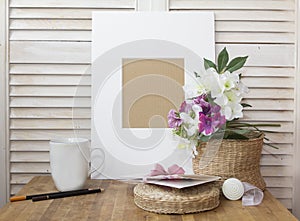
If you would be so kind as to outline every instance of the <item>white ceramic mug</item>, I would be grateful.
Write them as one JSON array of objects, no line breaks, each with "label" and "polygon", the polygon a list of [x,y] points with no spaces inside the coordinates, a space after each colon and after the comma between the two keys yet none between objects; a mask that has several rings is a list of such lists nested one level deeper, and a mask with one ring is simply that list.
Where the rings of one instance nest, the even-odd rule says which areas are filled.
[{"label": "white ceramic mug", "polygon": [[54,181],[56,188],[60,191],[66,191],[80,189],[83,187],[89,175],[90,149],[89,140],[84,138],[67,138],[65,139],[58,139],[50,141],[50,164],[52,177]]}]

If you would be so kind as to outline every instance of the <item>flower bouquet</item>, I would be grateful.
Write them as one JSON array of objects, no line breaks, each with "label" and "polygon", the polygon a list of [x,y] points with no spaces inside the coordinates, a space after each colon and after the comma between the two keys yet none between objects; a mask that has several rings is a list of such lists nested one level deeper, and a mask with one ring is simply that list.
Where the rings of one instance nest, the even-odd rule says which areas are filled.
[{"label": "flower bouquet", "polygon": [[[260,174],[259,167],[260,156],[262,148],[264,136],[263,134],[264,130],[258,129],[258,126],[272,126],[268,124],[251,124],[238,121],[238,119],[243,117],[243,109],[252,106],[242,102],[243,96],[250,90],[242,83],[241,74],[237,71],[243,67],[248,57],[237,57],[229,61],[229,56],[225,47],[219,54],[217,60],[217,64],[207,59],[204,59],[205,72],[201,73],[195,73],[195,85],[185,85],[184,89],[186,96],[178,111],[173,109],[169,111],[168,118],[168,126],[173,129],[173,133],[180,138],[180,147],[191,147],[194,155],[193,164],[195,173],[207,174],[220,176],[224,178],[235,177],[253,184],[264,190],[265,184]],[[258,183],[250,179],[261,179]],[[204,150],[211,149],[208,151]]]}]

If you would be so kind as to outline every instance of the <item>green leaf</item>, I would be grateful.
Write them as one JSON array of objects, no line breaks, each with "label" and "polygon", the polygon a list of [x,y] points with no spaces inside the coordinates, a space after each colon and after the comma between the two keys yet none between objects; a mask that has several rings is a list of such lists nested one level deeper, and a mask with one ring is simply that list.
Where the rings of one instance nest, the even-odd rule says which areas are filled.
[{"label": "green leaf", "polygon": [[241,103],[242,106],[245,107],[253,107],[249,104],[245,103]]},{"label": "green leaf", "polygon": [[194,72],[195,77],[198,78],[201,76],[196,72]]},{"label": "green leaf", "polygon": [[226,66],[228,62],[229,58],[228,52],[227,51],[225,46],[224,49],[219,53],[218,58],[218,69],[220,74],[224,73],[225,71]]},{"label": "green leaf", "polygon": [[250,139],[248,137],[243,135],[243,134],[236,133],[235,131],[231,131],[230,134],[229,132],[226,139],[235,139],[246,140]]},{"label": "green leaf", "polygon": [[231,73],[243,67],[248,57],[249,56],[244,56],[246,57],[237,57],[230,61],[226,69],[228,71]]},{"label": "green leaf", "polygon": [[204,58],[204,66],[206,70],[209,68],[215,68],[213,69],[217,70],[217,68],[215,64],[211,61],[207,59]]}]

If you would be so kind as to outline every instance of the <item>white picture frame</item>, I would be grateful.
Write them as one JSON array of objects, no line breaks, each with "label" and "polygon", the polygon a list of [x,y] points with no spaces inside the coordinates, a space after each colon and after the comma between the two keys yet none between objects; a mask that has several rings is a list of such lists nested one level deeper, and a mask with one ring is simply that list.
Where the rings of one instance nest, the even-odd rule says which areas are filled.
[{"label": "white picture frame", "polygon": [[[169,128],[122,128],[122,104],[122,58],[142,58],[149,59],[184,58],[184,73],[185,83],[193,83],[194,71],[203,71],[203,57],[214,60],[214,15],[210,12],[191,12],[187,13],[181,12],[93,12],[92,35],[92,112],[91,145],[93,149],[91,157],[92,167],[98,170],[92,174],[92,178],[111,178],[120,179],[128,177],[140,177],[149,173],[154,164],[159,162],[167,167],[175,163],[184,167],[188,173],[192,173],[191,164],[191,152],[187,150],[177,149],[178,141]],[[104,151],[97,151],[99,148]]]}]

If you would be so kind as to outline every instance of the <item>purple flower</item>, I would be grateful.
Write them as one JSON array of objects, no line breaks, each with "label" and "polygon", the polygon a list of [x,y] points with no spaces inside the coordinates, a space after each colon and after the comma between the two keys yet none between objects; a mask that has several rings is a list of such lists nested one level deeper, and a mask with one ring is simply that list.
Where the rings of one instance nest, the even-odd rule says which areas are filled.
[{"label": "purple flower", "polygon": [[179,114],[173,109],[171,109],[168,114],[168,124],[170,128],[178,128],[182,123],[183,122],[181,118],[180,120]]},{"label": "purple flower", "polygon": [[205,114],[201,113],[199,113],[199,121],[198,128],[200,133],[202,133],[207,136],[207,135],[211,135],[214,132],[213,121],[212,117],[206,116]]},{"label": "purple flower", "polygon": [[217,105],[213,105],[211,108],[211,113],[219,113],[221,109],[221,106]]},{"label": "purple flower", "polygon": [[206,96],[205,95],[201,95],[199,96],[193,100],[195,104],[197,104],[201,107],[202,111],[201,112],[206,115],[210,114],[211,110],[211,104],[205,100],[206,98]]},{"label": "purple flower", "polygon": [[179,111],[179,112],[183,112],[188,113],[191,111],[192,107],[192,103],[187,103],[185,100],[181,105]]},{"label": "purple flower", "polygon": [[213,125],[215,128],[219,128],[223,126],[226,122],[226,119],[224,115],[220,115],[222,114],[219,112],[215,114],[214,113],[213,120]]}]

